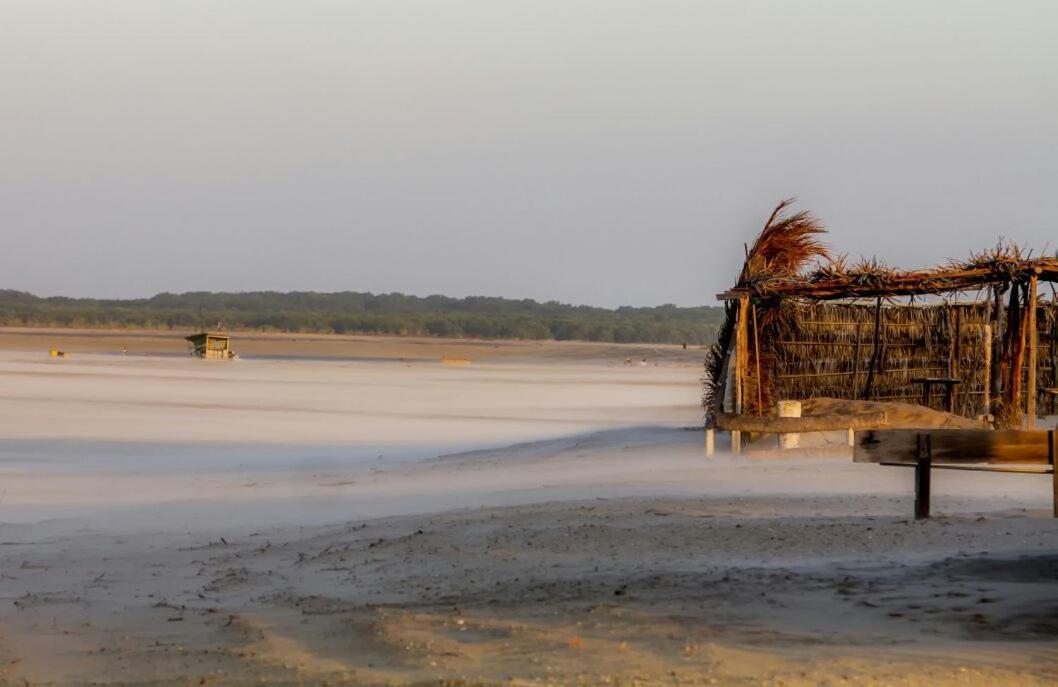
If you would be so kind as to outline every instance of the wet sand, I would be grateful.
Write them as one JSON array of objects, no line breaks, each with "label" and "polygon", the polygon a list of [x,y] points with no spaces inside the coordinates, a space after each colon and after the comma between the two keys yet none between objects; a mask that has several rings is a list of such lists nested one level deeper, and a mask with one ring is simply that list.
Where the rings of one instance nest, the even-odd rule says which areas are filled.
[{"label": "wet sand", "polygon": [[770,684],[1045,685],[1058,680],[1058,521],[1050,517],[1050,477],[944,472],[934,475],[934,520],[913,522],[910,474],[902,470],[855,464],[836,447],[828,457],[704,455],[697,405],[698,361],[671,359],[625,368],[622,356],[524,356],[448,369],[437,362],[244,360],[234,363],[87,354],[56,362],[35,351],[8,351],[0,360],[0,684]]}]

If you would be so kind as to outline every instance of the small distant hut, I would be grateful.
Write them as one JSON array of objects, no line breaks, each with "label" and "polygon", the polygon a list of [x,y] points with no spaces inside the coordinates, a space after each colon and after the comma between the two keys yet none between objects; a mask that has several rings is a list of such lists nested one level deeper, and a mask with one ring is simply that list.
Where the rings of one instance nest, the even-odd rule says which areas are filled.
[{"label": "small distant hut", "polygon": [[807,211],[789,215],[786,200],[777,207],[750,248],[735,287],[717,296],[726,306],[726,321],[707,357],[703,397],[707,426],[712,427],[719,415],[770,416],[777,401],[828,397],[846,400],[891,401],[917,403],[971,418],[994,419],[995,427],[1034,425],[1039,408],[1053,413],[1058,384],[1056,360],[1058,297],[1047,300],[1038,295],[1038,282],[1058,282],[1058,258],[1033,258],[1014,245],[1004,245],[929,269],[902,272],[872,259],[852,264],[844,257],[833,257],[819,239],[826,229]]},{"label": "small distant hut", "polygon": [[224,359],[233,358],[234,354],[230,347],[230,336],[213,332],[201,332],[186,337],[192,356],[208,359]]}]

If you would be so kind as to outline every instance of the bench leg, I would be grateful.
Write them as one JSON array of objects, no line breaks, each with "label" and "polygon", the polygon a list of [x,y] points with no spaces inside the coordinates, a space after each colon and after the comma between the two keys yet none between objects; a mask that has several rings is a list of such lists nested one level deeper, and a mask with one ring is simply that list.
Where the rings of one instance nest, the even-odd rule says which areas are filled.
[{"label": "bench leg", "polygon": [[931,444],[929,434],[919,434],[918,439],[918,457],[915,469],[915,519],[926,519],[930,517]]},{"label": "bench leg", "polygon": [[930,517],[930,476],[931,462],[928,458],[919,460],[915,468],[915,519],[926,519]]}]

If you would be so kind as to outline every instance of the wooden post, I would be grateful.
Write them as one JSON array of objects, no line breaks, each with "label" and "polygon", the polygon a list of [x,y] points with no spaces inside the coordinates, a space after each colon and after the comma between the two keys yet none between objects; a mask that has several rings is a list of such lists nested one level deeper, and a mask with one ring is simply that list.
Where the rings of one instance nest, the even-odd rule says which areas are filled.
[{"label": "wooden post", "polygon": [[[994,317],[995,325],[993,331],[992,362],[992,389],[991,398],[993,407],[999,403],[1002,396],[1003,387],[1002,362],[1004,352],[1003,348],[1004,328],[1004,309],[1002,298],[1006,285],[998,285],[993,288],[994,294]],[[994,414],[995,408],[990,406],[987,413]]]},{"label": "wooden post", "polygon": [[737,430],[733,430],[730,432],[731,436],[731,451],[733,456],[737,456],[741,455],[741,431]]},{"label": "wooden post", "polygon": [[992,329],[990,324],[984,324],[982,335],[983,339],[984,371],[983,394],[983,403],[982,414],[986,417],[991,414],[992,355]]},{"label": "wooden post", "polygon": [[927,380],[922,382],[923,389],[923,393],[921,405],[927,408],[929,407],[930,394],[932,386],[932,383]]},{"label": "wooden post", "polygon": [[1053,516],[1058,519],[1058,470],[1055,465],[1056,451],[1056,433],[1053,429],[1048,431],[1048,460],[1052,469],[1052,498]]},{"label": "wooden post", "polygon": [[1028,429],[1034,429],[1036,425],[1037,413],[1037,377],[1038,339],[1036,310],[1038,278],[1035,273],[1029,279],[1029,290],[1027,302],[1027,322],[1026,326],[1028,338],[1028,371],[1026,409],[1026,425]]},{"label": "wooden post", "polygon": [[851,428],[847,428],[847,442],[850,447],[855,447],[855,431]]},{"label": "wooden post", "polygon": [[861,346],[862,322],[856,322],[856,332],[854,348],[854,357],[851,390],[851,397],[854,401],[858,396],[857,391],[859,388],[860,360],[861,356]]},{"label": "wooden post", "polygon": [[[800,401],[790,401],[778,401],[776,411],[777,417],[784,418],[789,417],[800,418],[802,414],[802,405]],[[800,433],[779,433],[777,445],[779,449],[791,449],[799,447]]]},{"label": "wooden post", "polygon": [[745,371],[748,365],[748,359],[747,325],[749,300],[748,296],[743,295],[740,299],[735,332],[735,414],[741,415],[744,411],[744,395]]},{"label": "wooden post", "polygon": [[[961,308],[955,307],[952,312],[954,317],[953,332],[953,336],[949,366],[949,378],[959,378],[961,351]],[[949,385],[948,390],[948,412],[955,414],[957,403],[957,385]]]},{"label": "wooden post", "polygon": [[917,462],[915,468],[915,519],[926,519],[930,517],[930,481],[931,457],[930,434],[917,434],[918,452]]},{"label": "wooden post", "polygon": [[[1058,387],[1058,358],[1056,358],[1056,341],[1058,341],[1058,337],[1056,337],[1056,325],[1058,325],[1058,316],[1055,311],[1055,304],[1052,300],[1051,306],[1047,309],[1049,325],[1048,327],[1049,349],[1049,359],[1051,371],[1051,382],[1050,386],[1053,388]],[[1055,414],[1055,393],[1048,394],[1050,400],[1049,407],[1050,414]]]},{"label": "wooden post", "polygon": [[705,431],[706,457],[713,458],[715,451],[715,430],[712,428],[707,428]]},{"label": "wooden post", "polygon": [[873,346],[865,386],[860,398],[864,400],[870,400],[873,388],[873,382],[876,368],[881,351],[880,344],[881,320],[881,298],[879,297],[876,302]]},{"label": "wooden post", "polygon": [[763,405],[761,375],[760,353],[758,327],[757,320],[757,310],[755,304],[751,306],[752,314],[755,368],[754,383],[756,388],[757,414],[759,417],[763,412]]}]

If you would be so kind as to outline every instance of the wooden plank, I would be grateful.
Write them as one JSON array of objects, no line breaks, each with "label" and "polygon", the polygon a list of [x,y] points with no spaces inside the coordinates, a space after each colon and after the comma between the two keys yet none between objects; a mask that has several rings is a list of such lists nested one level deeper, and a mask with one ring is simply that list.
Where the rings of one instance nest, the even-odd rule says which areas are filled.
[{"label": "wooden plank", "polygon": [[914,464],[918,458],[918,434],[930,434],[932,463],[969,464],[1015,464],[1044,465],[1048,463],[1048,433],[1044,430],[1020,430],[926,429],[895,429],[891,430],[866,430],[860,433],[854,451],[854,461],[864,463],[899,463]]}]

